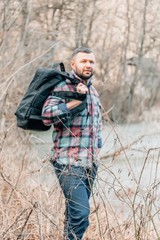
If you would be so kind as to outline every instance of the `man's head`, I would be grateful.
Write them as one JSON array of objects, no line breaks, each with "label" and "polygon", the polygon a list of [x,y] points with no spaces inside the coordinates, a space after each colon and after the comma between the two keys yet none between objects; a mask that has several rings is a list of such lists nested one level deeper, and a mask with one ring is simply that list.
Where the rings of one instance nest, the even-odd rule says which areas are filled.
[{"label": "man's head", "polygon": [[88,80],[94,73],[95,67],[95,56],[91,49],[83,47],[82,47],[75,49],[73,52],[71,60],[71,66],[76,75],[80,77],[80,78],[84,80]]}]

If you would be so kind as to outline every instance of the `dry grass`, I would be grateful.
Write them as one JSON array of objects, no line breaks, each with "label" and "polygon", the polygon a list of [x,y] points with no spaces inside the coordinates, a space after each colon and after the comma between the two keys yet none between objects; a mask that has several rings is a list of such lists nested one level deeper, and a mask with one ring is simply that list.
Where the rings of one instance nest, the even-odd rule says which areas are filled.
[{"label": "dry grass", "polygon": [[[54,175],[52,167],[47,159],[41,159],[37,157],[37,153],[31,148],[30,135],[22,134],[24,133],[13,126],[10,129],[1,135],[1,147],[0,158],[1,162],[0,183],[1,192],[0,207],[0,239],[10,240],[23,239],[27,240],[50,239],[61,240],[63,232],[64,206],[64,199]],[[126,156],[124,156],[124,166],[120,169],[114,170],[116,161],[121,161],[118,156],[107,163],[103,162],[100,167],[91,202],[90,226],[84,236],[84,240],[135,240],[151,240],[160,239],[159,232],[159,180],[158,176],[160,151],[160,148],[147,150],[140,171],[137,173],[130,163]],[[150,182],[144,185],[142,178],[147,164],[151,164]],[[121,179],[121,175],[124,171],[130,184],[126,186],[126,182]],[[154,169],[152,164],[156,164]]]}]

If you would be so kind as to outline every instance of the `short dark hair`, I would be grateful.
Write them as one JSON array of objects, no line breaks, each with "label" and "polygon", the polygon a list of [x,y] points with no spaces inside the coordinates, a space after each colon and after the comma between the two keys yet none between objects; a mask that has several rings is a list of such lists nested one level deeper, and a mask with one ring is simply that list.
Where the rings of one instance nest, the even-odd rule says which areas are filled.
[{"label": "short dark hair", "polygon": [[84,47],[78,47],[80,48],[76,48],[73,52],[71,58],[72,56],[72,58],[80,52],[89,53],[93,53],[93,52],[90,48]]}]

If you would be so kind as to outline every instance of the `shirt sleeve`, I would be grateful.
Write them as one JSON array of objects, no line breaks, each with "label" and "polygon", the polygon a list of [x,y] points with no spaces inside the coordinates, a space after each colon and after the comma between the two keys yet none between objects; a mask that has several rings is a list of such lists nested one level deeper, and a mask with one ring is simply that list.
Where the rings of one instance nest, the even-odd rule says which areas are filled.
[{"label": "shirt sleeve", "polygon": [[70,117],[70,111],[67,107],[65,102],[61,98],[57,97],[51,95],[51,96],[48,97],[43,106],[42,112],[42,116],[44,119],[43,118],[43,123],[48,126],[49,125],[66,121],[67,118]]},{"label": "shirt sleeve", "polygon": [[99,102],[99,117],[98,132],[98,148],[102,148],[102,118],[101,109],[101,105]]}]

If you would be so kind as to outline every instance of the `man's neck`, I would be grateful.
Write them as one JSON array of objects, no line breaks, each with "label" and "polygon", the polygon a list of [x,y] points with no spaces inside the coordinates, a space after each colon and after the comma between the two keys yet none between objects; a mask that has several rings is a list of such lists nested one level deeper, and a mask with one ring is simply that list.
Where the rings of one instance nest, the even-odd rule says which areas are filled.
[{"label": "man's neck", "polygon": [[75,78],[76,78],[81,81],[86,85],[91,81],[91,78],[87,79],[83,79],[81,78],[72,70],[71,72]]}]

